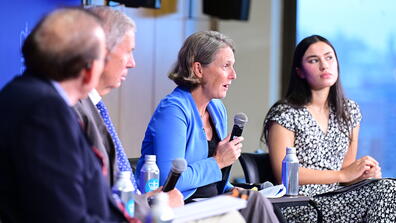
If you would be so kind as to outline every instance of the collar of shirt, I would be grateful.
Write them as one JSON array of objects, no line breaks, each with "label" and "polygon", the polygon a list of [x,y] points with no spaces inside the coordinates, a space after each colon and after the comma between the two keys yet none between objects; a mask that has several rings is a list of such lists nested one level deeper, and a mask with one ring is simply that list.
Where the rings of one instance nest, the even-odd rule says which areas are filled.
[{"label": "collar of shirt", "polygon": [[92,103],[96,106],[102,99],[102,98],[96,89],[93,89],[88,95]]},{"label": "collar of shirt", "polygon": [[69,106],[73,106],[71,101],[65,90],[63,89],[59,82],[58,82],[51,80],[51,83],[58,93]]}]

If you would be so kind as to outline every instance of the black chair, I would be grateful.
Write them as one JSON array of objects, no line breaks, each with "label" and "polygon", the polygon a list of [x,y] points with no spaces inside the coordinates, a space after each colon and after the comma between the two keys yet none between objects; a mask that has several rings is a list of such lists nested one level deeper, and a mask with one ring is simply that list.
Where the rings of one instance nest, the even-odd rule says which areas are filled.
[{"label": "black chair", "polygon": [[[241,153],[241,156],[239,158],[245,177],[246,183],[250,184],[259,185],[264,182],[268,181],[276,185],[276,180],[272,168],[269,153]],[[284,222],[283,216],[281,214],[278,208],[282,207],[295,206],[305,206],[309,205],[313,206],[317,213],[318,217],[317,222],[322,222],[322,213],[318,208],[316,204],[310,197],[302,196],[297,196],[291,197],[286,196],[279,198],[275,198],[269,199],[272,203],[275,209],[276,214],[280,220],[280,221]]]},{"label": "black chair", "polygon": [[272,167],[271,168],[270,158],[268,153],[241,153],[239,160],[243,169],[244,175],[245,175],[246,183],[249,183],[260,184],[266,181],[268,181],[274,184],[275,185],[276,184],[276,180],[273,174]]}]

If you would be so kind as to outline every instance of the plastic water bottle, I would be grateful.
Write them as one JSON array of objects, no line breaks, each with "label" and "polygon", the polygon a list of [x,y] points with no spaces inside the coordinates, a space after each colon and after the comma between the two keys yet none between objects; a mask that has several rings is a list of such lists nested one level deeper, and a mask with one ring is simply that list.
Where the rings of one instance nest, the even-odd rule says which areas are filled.
[{"label": "plastic water bottle", "polygon": [[129,171],[123,171],[118,174],[115,184],[112,189],[113,193],[113,196],[117,199],[121,200],[128,214],[132,217],[134,216],[135,205],[134,198],[134,194],[133,190],[134,188],[130,179],[131,177],[131,172]]},{"label": "plastic water bottle", "polygon": [[286,195],[290,195],[293,196],[298,195],[299,185],[299,176],[298,178],[299,163],[298,159],[296,155],[296,149],[293,147],[287,147],[286,150],[286,155],[282,162],[282,183],[286,188]]},{"label": "plastic water bottle", "polygon": [[142,193],[146,193],[155,190],[159,187],[159,169],[157,165],[156,164],[156,156],[154,155],[145,155],[145,162],[140,171],[139,182],[139,188]]},{"label": "plastic water bottle", "polygon": [[169,205],[168,199],[168,194],[164,193],[165,192],[160,192],[154,197],[154,201],[153,205],[151,209],[151,213],[147,216],[145,223],[170,223],[175,218],[174,213],[172,209]]}]

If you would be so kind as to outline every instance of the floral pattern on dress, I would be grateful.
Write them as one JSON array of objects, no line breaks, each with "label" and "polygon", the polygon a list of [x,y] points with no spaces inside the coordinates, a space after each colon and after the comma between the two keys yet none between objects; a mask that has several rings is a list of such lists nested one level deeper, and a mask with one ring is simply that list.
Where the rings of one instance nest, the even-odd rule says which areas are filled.
[{"label": "floral pattern on dress", "polygon": [[[358,105],[353,100],[346,100],[345,105],[349,115],[349,126],[344,122],[338,122],[333,108],[330,108],[329,121],[326,133],[321,129],[309,111],[304,107],[297,108],[286,104],[279,104],[271,108],[265,122],[273,121],[295,133],[295,144],[297,156],[302,167],[321,170],[340,170],[342,167],[343,160],[349,146],[349,136],[353,128],[359,125],[362,118]],[[300,186],[299,194],[313,197],[323,215],[323,221],[334,223],[338,222],[342,223],[347,222],[396,222],[396,181],[392,179],[383,179],[346,192],[327,196],[320,196],[320,194],[335,190],[341,187],[337,184],[312,184]],[[315,210],[309,206],[297,206],[280,209],[289,222],[316,222],[317,218]]]},{"label": "floral pattern on dress", "polygon": [[[349,134],[360,122],[362,118],[358,105],[353,100],[346,100],[345,105],[350,117],[350,125],[349,129],[345,122],[340,123],[337,119],[333,108],[330,108],[328,125],[326,133],[322,130],[307,108],[304,107],[296,108],[286,104],[279,104],[270,110],[265,122],[273,121],[295,133],[295,146],[297,156],[302,167],[321,170],[341,170],[344,157],[349,145]],[[304,195],[311,196],[333,190],[338,188],[337,184],[320,185],[314,184],[309,185],[304,185],[300,187],[299,193]]]}]

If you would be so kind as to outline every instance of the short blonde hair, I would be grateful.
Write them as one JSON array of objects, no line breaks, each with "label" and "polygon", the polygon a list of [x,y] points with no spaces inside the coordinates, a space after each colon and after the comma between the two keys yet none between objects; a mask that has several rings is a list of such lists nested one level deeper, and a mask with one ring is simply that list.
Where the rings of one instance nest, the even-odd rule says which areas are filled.
[{"label": "short blonde hair", "polygon": [[200,79],[198,79],[192,70],[192,66],[194,62],[199,62],[204,66],[210,64],[216,58],[214,58],[218,50],[222,48],[230,47],[234,53],[235,51],[233,40],[228,37],[218,32],[214,31],[202,31],[193,34],[188,37],[185,41],[179,52],[177,62],[172,71],[168,77],[172,80],[179,86],[188,87],[186,88],[192,89],[196,88],[200,83]]}]

